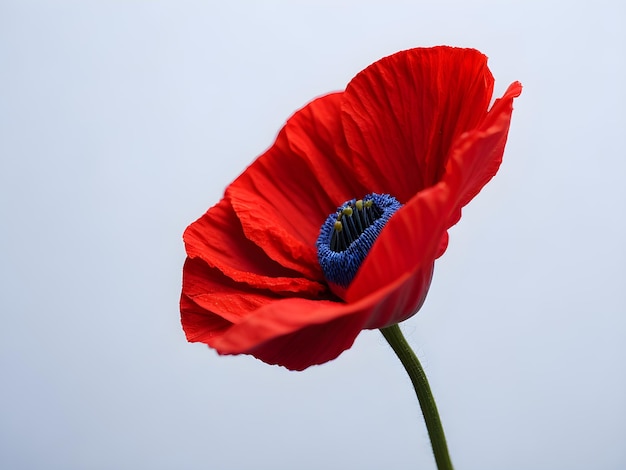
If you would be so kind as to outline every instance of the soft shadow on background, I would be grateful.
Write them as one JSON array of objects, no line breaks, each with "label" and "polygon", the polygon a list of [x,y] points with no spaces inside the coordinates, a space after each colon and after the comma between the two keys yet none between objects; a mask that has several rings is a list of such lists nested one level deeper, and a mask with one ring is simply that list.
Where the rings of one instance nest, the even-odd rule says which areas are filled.
[{"label": "soft shadow on background", "polygon": [[626,235],[625,208],[626,8],[622,2],[446,2],[309,2],[75,1],[0,1],[0,206],[0,467],[10,469],[393,469],[435,468],[426,431],[405,373],[377,330],[363,333],[350,350],[332,362],[297,374],[245,357],[220,357],[202,345],[188,345],[180,328],[178,305],[184,251],[181,236],[185,227],[219,199],[225,186],[268,146],[290,114],[316,96],[343,88],[357,72],[381,57],[405,48],[442,44],[475,47],[488,54],[499,96],[511,81],[520,80],[525,88],[516,104],[502,171],[467,208],[436,268],[432,290],[421,312],[403,327],[425,365],[438,402],[456,469],[617,469],[626,467]]}]

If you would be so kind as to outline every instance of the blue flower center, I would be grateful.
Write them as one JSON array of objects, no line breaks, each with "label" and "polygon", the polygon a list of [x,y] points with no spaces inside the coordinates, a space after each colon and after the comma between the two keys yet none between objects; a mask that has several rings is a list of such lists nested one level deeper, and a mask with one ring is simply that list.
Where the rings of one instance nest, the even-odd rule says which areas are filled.
[{"label": "blue flower center", "polygon": [[387,194],[380,195],[373,192],[362,199],[352,199],[339,206],[336,213],[330,215],[322,226],[317,242],[318,260],[326,278],[330,282],[344,288],[349,285],[384,226],[391,217],[402,205],[393,197]]}]

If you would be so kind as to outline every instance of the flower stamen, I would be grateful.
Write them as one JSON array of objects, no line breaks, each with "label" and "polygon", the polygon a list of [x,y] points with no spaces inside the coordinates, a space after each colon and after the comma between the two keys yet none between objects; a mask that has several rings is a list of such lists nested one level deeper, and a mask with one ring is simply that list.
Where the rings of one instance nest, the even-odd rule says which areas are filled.
[{"label": "flower stamen", "polygon": [[331,237],[330,246],[331,250],[338,252],[344,251],[370,226],[380,217],[381,213],[380,209],[373,204],[373,199],[364,200],[360,199],[354,202],[350,201],[347,204],[341,211],[338,211],[337,218],[333,225],[334,230]]},{"label": "flower stamen", "polygon": [[329,282],[344,288],[348,286],[386,222],[402,205],[392,196],[373,193],[361,199],[353,199],[340,206],[335,213],[330,215],[321,229],[317,244],[319,262],[326,277]]}]

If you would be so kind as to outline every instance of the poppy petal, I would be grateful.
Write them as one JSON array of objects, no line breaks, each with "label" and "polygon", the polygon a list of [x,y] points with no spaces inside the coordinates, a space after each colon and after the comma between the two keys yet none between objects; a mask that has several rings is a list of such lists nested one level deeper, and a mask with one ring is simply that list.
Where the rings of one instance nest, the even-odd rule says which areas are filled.
[{"label": "poppy petal", "polygon": [[279,364],[292,369],[301,370],[311,365],[328,361],[350,347],[361,329],[361,323],[353,321],[351,313],[354,308],[343,303],[295,298],[291,298],[271,303],[258,310],[241,322],[229,328],[214,346],[220,354],[251,354],[260,359],[272,364]]},{"label": "poppy petal", "polygon": [[268,256],[283,266],[296,271],[313,280],[324,279],[317,261],[315,243],[322,223],[350,191],[341,185],[343,162],[335,151],[340,145],[341,125],[339,116],[340,94],[332,94],[316,99],[290,118],[271,148],[260,157],[227,189],[226,194],[242,224],[245,235],[264,250]]},{"label": "poppy petal", "polygon": [[232,323],[238,323],[249,314],[263,306],[282,297],[266,290],[255,289],[245,284],[235,282],[216,269],[209,266],[203,261],[197,258],[187,258],[184,265],[183,276],[183,294],[208,313],[212,315],[217,315]]},{"label": "poppy petal", "polygon": [[454,217],[455,223],[460,216],[460,209],[476,196],[483,187],[495,174],[501,164],[510,124],[513,107],[513,99],[521,95],[522,87],[519,82],[515,82],[508,87],[503,97],[497,100],[482,123],[473,131],[463,134],[458,140],[451,151],[451,155],[447,163],[445,179],[448,183],[458,194],[457,210]]},{"label": "poppy petal", "polygon": [[362,180],[375,192],[390,193],[404,203],[419,191],[436,183],[443,174],[446,155],[455,137],[472,128],[485,117],[493,89],[493,78],[487,66],[487,58],[476,50],[441,46],[427,49],[413,49],[397,53],[376,62],[357,75],[349,84],[344,95],[342,118],[348,144],[354,153],[353,165]]},{"label": "poppy petal", "polygon": [[[320,364],[331,360],[350,347],[362,329],[372,329],[390,325],[397,321],[398,313],[404,313],[411,307],[417,309],[423,301],[423,297],[416,302],[415,292],[426,290],[415,282],[418,277],[405,275],[383,289],[355,303],[347,303],[296,298],[281,300],[266,305],[228,329],[211,345],[221,354],[250,354],[270,364],[278,364],[293,370],[302,370],[312,365]],[[425,283],[430,284],[430,274]]]},{"label": "poppy petal", "polygon": [[275,338],[250,349],[248,353],[269,364],[275,364],[283,366],[291,370],[301,371],[311,366],[325,363],[336,358],[344,351],[351,347],[361,330],[361,322],[355,322],[353,317],[341,317],[324,323],[310,325],[293,333]]},{"label": "poppy petal", "polygon": [[200,307],[183,293],[180,301],[181,321],[186,337],[189,342],[202,342],[211,346],[217,338],[223,334],[232,324],[223,318],[217,315],[209,313]]},{"label": "poppy petal", "polygon": [[343,93],[336,93],[314,101],[294,115],[285,127],[290,147],[301,158],[306,161],[317,181],[321,183],[330,201],[329,209],[332,211],[347,200],[365,195],[370,192],[368,188],[364,186],[353,176],[354,170],[351,164],[350,150],[347,145],[341,123],[339,109],[343,97]]},{"label": "poppy petal", "polygon": [[203,260],[210,266],[218,269],[224,274],[235,281],[246,283],[254,287],[267,289],[277,292],[300,292],[304,294],[315,295],[325,290],[325,286],[318,282],[304,278],[296,272],[282,266],[270,258],[256,245],[245,237],[240,222],[227,199],[223,199],[210,209],[201,217],[187,228],[183,236],[187,253],[189,257],[193,258],[197,257]]}]

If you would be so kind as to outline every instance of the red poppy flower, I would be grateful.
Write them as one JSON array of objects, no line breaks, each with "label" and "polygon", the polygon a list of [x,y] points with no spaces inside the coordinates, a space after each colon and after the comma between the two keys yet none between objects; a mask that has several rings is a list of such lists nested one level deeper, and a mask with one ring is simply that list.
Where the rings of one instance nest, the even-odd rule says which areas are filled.
[{"label": "red poppy flower", "polygon": [[462,209],[496,173],[501,162],[510,122],[513,99],[522,92],[517,81],[489,108],[494,82],[485,56],[475,50],[446,47],[410,49],[382,59],[360,72],[343,91],[318,98],[294,114],[277,136],[275,143],[226,189],[224,198],[186,229],[184,239],[188,257],[184,265],[181,304],[182,324],[189,342],[204,342],[222,354],[250,354],[266,362],[297,370],[332,360],[351,346],[361,330],[387,327],[413,316],[423,304],[430,284],[435,260],[447,247],[447,230],[459,220]]}]

